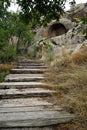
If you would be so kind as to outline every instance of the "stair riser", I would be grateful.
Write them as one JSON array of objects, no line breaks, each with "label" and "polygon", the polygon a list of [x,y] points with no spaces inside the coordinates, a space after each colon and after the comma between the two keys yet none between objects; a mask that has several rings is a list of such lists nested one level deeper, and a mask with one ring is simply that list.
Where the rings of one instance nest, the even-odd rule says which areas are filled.
[{"label": "stair riser", "polygon": [[36,70],[38,71],[28,70],[11,70],[10,73],[13,74],[43,74],[43,73],[47,71],[45,70],[40,70],[42,71],[38,70],[40,71]]},{"label": "stair riser", "polygon": [[12,88],[16,89],[20,89],[31,88],[43,88],[45,86],[43,85],[29,85],[31,86],[27,85],[18,85],[10,86],[12,85],[8,86],[9,85],[5,86],[0,86],[0,89],[12,89]]},{"label": "stair riser", "polygon": [[47,69],[47,67],[45,66],[24,66],[20,65],[22,66],[15,66],[15,68],[20,69],[24,68],[23,69],[25,68],[30,69]]},{"label": "stair riser", "polygon": [[0,99],[9,99],[22,98],[37,98],[40,97],[38,98],[44,97],[48,97],[53,95],[50,93],[34,93],[28,94],[30,93],[26,94],[13,94],[9,95],[11,94],[7,95],[0,95]]},{"label": "stair riser", "polygon": [[44,66],[46,64],[42,63],[17,63],[16,66]]},{"label": "stair riser", "polygon": [[32,78],[30,79],[7,79],[4,81],[9,82],[28,82],[37,81],[41,81],[45,79],[43,78]]}]

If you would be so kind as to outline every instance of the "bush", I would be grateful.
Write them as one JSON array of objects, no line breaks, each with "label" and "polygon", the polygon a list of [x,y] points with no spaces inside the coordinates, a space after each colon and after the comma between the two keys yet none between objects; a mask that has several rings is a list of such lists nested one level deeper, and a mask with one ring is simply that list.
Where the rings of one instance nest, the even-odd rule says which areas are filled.
[{"label": "bush", "polygon": [[0,69],[0,81],[1,83],[4,79],[7,73],[5,71],[1,71]]},{"label": "bush", "polygon": [[0,50],[0,61],[3,62],[8,62],[14,60],[16,57],[16,48],[12,45],[6,45],[1,49]]}]

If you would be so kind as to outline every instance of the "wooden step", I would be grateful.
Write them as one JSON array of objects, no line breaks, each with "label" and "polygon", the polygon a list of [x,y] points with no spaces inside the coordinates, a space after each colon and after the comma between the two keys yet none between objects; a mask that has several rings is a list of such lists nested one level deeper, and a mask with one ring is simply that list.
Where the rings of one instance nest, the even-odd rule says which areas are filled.
[{"label": "wooden step", "polygon": [[68,122],[72,119],[73,119],[74,116],[65,112],[59,107],[55,107],[51,104],[53,103],[48,103],[48,102],[43,100],[43,101],[39,98],[31,98],[29,99],[8,99],[0,100],[0,128],[21,128],[19,127],[23,128],[42,127],[56,125],[60,123],[63,123]]},{"label": "wooden step", "polygon": [[15,68],[20,69],[24,68],[29,69],[47,69],[49,67],[45,66],[32,66],[28,65],[30,66],[24,65],[17,65],[19,66],[15,66]]},{"label": "wooden step", "polygon": [[5,81],[8,82],[27,82],[34,81],[43,80],[44,78],[42,74],[10,74],[6,76]]},{"label": "wooden step", "polygon": [[69,114],[65,112],[64,114],[64,112],[54,111],[49,111],[44,110],[44,111],[28,112],[17,112],[7,113],[3,114],[5,113],[0,113],[0,125],[1,129],[3,126],[3,128],[8,127],[39,127],[54,125],[67,122],[71,120],[72,118],[73,117]]},{"label": "wooden step", "polygon": [[13,74],[26,74],[30,73],[37,74],[35,73],[39,74],[37,73],[43,73],[47,71],[47,69],[12,69],[10,72]]},{"label": "wooden step", "polygon": [[0,98],[3,99],[7,99],[20,98],[36,97],[45,97],[52,96],[52,92],[53,93],[55,92],[48,89],[36,88],[27,88],[25,89],[4,89],[6,90],[1,89],[0,92]]},{"label": "wooden step", "polygon": [[21,65],[24,66],[44,66],[45,65],[42,61],[41,63],[39,62],[19,62],[14,65],[21,66]]},{"label": "wooden step", "polygon": [[14,88],[12,89],[17,88],[19,89],[24,88],[38,88],[47,87],[48,85],[48,84],[40,82],[4,82],[0,83],[0,89],[8,89],[12,88],[10,89]]},{"label": "wooden step", "polygon": [[53,107],[52,103],[50,103],[47,101],[43,100],[40,98],[35,98],[31,97],[33,98],[22,98],[18,99],[20,98],[12,99],[4,99],[2,100],[1,98],[0,103],[0,108],[8,108],[13,107],[11,108],[16,107],[38,107],[42,106],[46,107],[49,106]]},{"label": "wooden step", "polygon": [[62,111],[64,110],[60,107],[56,106],[55,107],[51,105],[44,105],[40,106],[21,106],[7,107],[0,107],[0,115],[2,113],[6,113],[19,112],[32,112],[36,111],[34,112],[39,111],[45,111],[43,110],[50,111],[55,111],[53,110],[58,111]]}]

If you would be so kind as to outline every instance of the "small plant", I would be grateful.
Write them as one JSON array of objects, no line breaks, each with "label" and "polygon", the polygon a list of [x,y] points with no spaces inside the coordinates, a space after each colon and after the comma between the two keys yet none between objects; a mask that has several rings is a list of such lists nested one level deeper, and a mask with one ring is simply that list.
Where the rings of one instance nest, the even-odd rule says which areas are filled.
[{"label": "small plant", "polygon": [[5,45],[2,49],[2,51],[0,48],[0,53],[1,51],[0,56],[0,61],[3,62],[8,62],[14,60],[16,57],[16,48],[12,45]]},{"label": "small plant", "polygon": [[85,34],[85,38],[87,39],[87,16],[86,16],[81,19],[81,20],[84,26],[83,30],[83,34]]},{"label": "small plant", "polygon": [[2,82],[7,74],[9,73],[10,69],[12,69],[14,65],[12,64],[0,64],[0,82]]},{"label": "small plant", "polygon": [[2,82],[7,74],[9,74],[7,72],[3,71],[0,70],[0,82]]}]

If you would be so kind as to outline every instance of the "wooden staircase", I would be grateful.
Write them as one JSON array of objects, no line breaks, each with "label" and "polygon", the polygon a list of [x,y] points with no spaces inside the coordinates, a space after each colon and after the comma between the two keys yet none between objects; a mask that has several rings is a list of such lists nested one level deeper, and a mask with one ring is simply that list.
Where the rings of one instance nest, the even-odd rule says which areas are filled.
[{"label": "wooden staircase", "polygon": [[55,126],[61,123],[65,123],[70,121],[72,120],[74,116],[66,112],[60,107],[56,106],[52,103],[48,102],[48,98],[52,98],[52,94],[57,92],[47,89],[46,88],[47,84],[45,83],[43,83],[44,78],[44,72],[48,71],[47,65],[46,67],[43,61],[34,61],[28,60],[26,61],[22,61],[17,63],[15,68],[10,71],[12,72],[8,75],[6,77],[4,82],[0,83],[0,130],[44,130],[55,130]]}]

